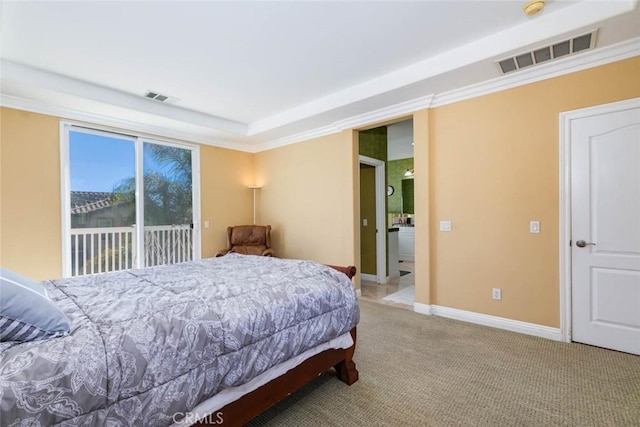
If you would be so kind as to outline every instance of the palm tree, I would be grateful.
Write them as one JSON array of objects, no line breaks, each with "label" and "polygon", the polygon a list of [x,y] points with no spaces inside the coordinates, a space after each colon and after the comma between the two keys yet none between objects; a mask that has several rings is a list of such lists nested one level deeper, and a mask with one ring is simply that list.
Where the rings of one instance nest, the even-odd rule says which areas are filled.
[{"label": "palm tree", "polygon": [[156,163],[162,166],[168,166],[174,179],[190,183],[192,175],[192,166],[191,151],[189,150],[169,146],[154,144],[146,144],[144,149],[149,151],[153,157]]},{"label": "palm tree", "polygon": [[[144,187],[144,199],[145,225],[190,224],[192,220],[192,174],[191,151],[184,149],[168,146],[153,144],[144,144],[144,155],[150,157],[153,162],[148,163],[157,167],[145,168],[143,177]],[[114,186],[113,204],[134,200],[135,188],[135,178],[131,177],[123,180]],[[132,212],[130,221],[135,223],[135,212]]]}]

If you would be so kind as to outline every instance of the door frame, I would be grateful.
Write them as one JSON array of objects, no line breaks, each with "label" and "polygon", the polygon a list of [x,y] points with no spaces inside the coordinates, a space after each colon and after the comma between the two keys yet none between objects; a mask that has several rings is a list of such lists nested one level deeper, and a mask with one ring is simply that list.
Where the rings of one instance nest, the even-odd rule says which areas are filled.
[{"label": "door frame", "polygon": [[[386,258],[387,251],[386,244],[386,208],[385,199],[386,195],[385,176],[385,162],[381,160],[361,155],[359,155],[359,165],[363,164],[375,167],[375,178],[376,210],[376,242],[377,246],[376,255],[376,282],[380,284],[387,283]],[[357,219],[360,223],[361,218]]]},{"label": "door frame", "polygon": [[571,342],[572,336],[572,297],[571,293],[572,277],[571,217],[571,126],[573,120],[636,108],[640,108],[640,97],[617,102],[610,103],[569,111],[560,113],[559,118],[559,240],[560,306],[560,325],[561,341]]}]

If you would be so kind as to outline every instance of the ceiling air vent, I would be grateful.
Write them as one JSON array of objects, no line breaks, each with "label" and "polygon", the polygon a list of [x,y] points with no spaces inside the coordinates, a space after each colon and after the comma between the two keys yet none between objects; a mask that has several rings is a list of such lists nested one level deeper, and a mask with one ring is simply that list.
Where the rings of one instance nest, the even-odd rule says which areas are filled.
[{"label": "ceiling air vent", "polygon": [[147,91],[144,96],[147,98],[155,100],[160,102],[167,103],[174,103],[178,101],[178,99],[176,98],[161,94],[157,92],[153,91]]},{"label": "ceiling air vent", "polygon": [[595,46],[597,29],[588,33],[527,52],[521,53],[514,56],[497,61],[496,62],[501,72],[505,74],[532,66],[538,64],[553,60],[582,51],[594,48]]}]

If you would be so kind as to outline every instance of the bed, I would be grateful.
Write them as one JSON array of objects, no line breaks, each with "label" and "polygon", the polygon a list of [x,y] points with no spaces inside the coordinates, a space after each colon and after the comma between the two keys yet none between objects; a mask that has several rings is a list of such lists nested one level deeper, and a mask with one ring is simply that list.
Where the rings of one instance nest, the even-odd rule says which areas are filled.
[{"label": "bed", "polygon": [[136,425],[155,426],[205,424],[241,425],[331,367],[336,368],[338,378],[350,385],[359,378],[353,359],[359,312],[354,288],[350,280],[355,268],[333,268],[309,261],[230,254],[222,257],[166,266],[55,280],[44,283],[49,295],[71,320],[71,333],[63,337],[23,343],[0,342],[0,413],[2,425]]}]

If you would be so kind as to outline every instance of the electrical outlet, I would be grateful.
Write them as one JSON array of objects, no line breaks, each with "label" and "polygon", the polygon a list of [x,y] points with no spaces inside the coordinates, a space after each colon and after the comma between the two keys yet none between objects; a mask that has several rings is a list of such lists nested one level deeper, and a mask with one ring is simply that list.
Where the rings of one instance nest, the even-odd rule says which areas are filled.
[{"label": "electrical outlet", "polygon": [[368,219],[363,219],[363,226],[366,226],[364,227],[368,226]]},{"label": "electrical outlet", "polygon": [[501,289],[497,288],[493,288],[492,291],[492,298],[495,300],[501,300]]}]

